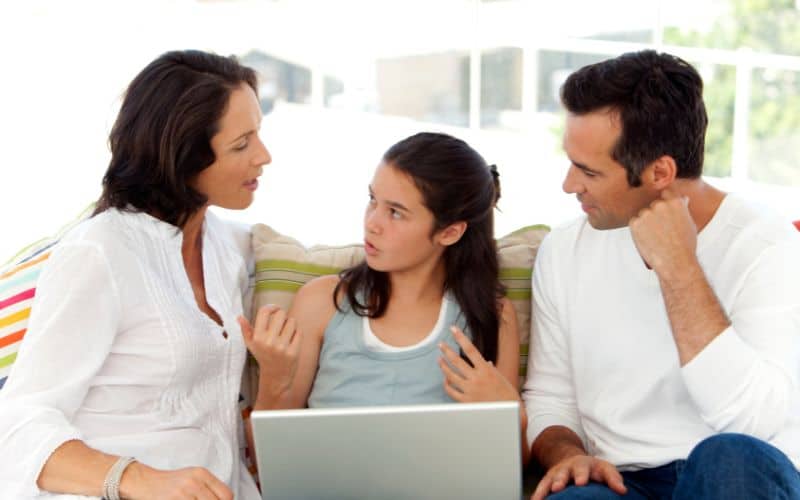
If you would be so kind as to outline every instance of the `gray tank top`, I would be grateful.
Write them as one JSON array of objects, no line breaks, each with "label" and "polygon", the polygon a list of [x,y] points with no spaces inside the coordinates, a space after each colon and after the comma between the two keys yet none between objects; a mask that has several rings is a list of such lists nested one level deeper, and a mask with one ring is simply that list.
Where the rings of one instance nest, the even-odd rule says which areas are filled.
[{"label": "gray tank top", "polygon": [[438,349],[439,342],[446,342],[456,353],[460,350],[449,329],[452,324],[459,326],[471,339],[471,334],[466,328],[466,320],[460,308],[450,293],[446,293],[444,299],[448,301],[445,319],[439,331],[433,333],[437,338],[432,342],[413,349],[400,352],[380,352],[370,349],[364,342],[363,318],[353,313],[346,299],[341,305],[345,312],[337,311],[325,329],[319,360],[319,366],[308,401],[309,408],[392,405],[447,403],[454,402],[443,389],[444,377],[437,362],[442,352]]}]

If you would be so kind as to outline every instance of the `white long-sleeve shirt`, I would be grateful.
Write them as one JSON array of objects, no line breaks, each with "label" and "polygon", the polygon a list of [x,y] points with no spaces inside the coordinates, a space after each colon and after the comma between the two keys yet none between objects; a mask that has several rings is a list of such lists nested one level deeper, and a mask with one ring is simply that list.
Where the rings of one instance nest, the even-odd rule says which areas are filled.
[{"label": "white long-sleeve shirt", "polygon": [[28,330],[9,378],[0,395],[0,490],[2,498],[75,498],[40,492],[35,482],[45,462],[56,448],[68,440],[80,439],[88,446],[107,453],[132,457],[152,467],[168,470],[192,466],[203,466],[231,487],[237,500],[261,498],[239,452],[241,420],[237,404],[246,351],[236,319],[243,311],[242,297],[248,286],[248,273],[242,251],[229,227],[207,212],[202,234],[203,264],[207,301],[223,320],[221,327],[198,308],[181,255],[182,234],[175,227],[147,215],[121,212],[111,209],[84,222],[65,237],[54,250],[39,279]]},{"label": "white long-sleeve shirt", "polygon": [[737,196],[727,195],[712,220],[698,235],[697,258],[732,325],[681,368],[657,276],[643,264],[628,228],[600,231],[593,229],[583,217],[551,232],[539,250],[533,276],[533,319],[528,375],[523,394],[529,415],[528,438],[531,443],[547,426],[566,425],[581,437],[587,452],[624,469],[651,468],[685,457],[700,440],[720,432],[744,433],[772,443],[800,467],[800,236],[790,223],[763,216]]}]

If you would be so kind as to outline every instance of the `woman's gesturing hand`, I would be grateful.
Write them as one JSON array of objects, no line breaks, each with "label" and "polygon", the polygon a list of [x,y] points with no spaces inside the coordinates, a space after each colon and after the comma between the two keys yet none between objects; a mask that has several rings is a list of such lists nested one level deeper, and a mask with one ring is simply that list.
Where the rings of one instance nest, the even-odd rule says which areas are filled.
[{"label": "woman's gesturing hand", "polygon": [[258,362],[260,371],[259,396],[263,396],[262,389],[267,389],[271,396],[276,398],[287,392],[293,383],[297,368],[301,343],[301,334],[297,329],[294,319],[288,317],[285,311],[274,305],[261,306],[256,315],[255,324],[251,326],[247,319],[240,316],[238,319],[246,346]]}]

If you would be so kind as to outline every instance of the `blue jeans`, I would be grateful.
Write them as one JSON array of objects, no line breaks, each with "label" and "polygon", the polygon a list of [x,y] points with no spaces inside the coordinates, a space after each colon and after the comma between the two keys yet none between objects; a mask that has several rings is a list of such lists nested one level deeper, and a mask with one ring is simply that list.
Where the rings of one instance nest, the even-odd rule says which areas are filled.
[{"label": "blue jeans", "polygon": [[679,460],[660,467],[621,473],[628,492],[620,496],[601,483],[591,483],[585,486],[570,486],[561,492],[549,495],[547,500],[614,499],[623,499],[722,500],[800,500],[800,473],[781,451],[763,441],[742,434],[719,434],[706,439],[697,445],[686,460]]}]

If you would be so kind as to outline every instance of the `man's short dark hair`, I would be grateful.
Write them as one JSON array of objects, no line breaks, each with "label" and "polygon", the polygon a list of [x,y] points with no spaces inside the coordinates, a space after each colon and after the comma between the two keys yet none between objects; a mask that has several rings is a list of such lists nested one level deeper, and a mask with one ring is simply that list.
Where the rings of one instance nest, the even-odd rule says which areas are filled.
[{"label": "man's short dark hair", "polygon": [[650,50],[638,52],[627,53],[615,58],[583,67],[569,76],[561,89],[561,100],[570,113],[581,115],[607,108],[618,115],[621,125],[621,136],[612,151],[612,157],[626,168],[628,184],[635,187],[641,185],[641,174],[645,167],[663,155],[670,155],[677,164],[677,178],[698,178],[702,173],[707,115],[702,97],[703,83],[698,73],[690,64],[675,56]]}]

